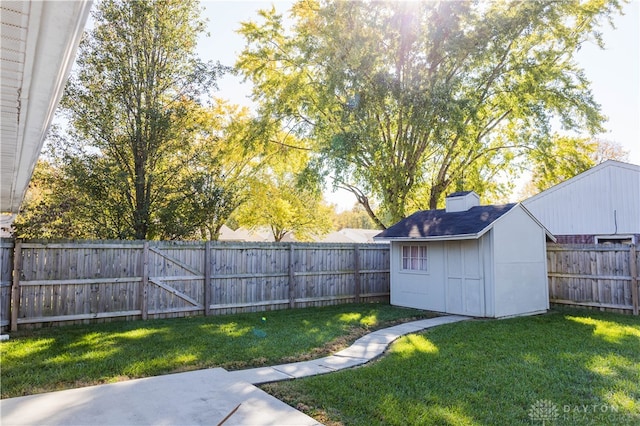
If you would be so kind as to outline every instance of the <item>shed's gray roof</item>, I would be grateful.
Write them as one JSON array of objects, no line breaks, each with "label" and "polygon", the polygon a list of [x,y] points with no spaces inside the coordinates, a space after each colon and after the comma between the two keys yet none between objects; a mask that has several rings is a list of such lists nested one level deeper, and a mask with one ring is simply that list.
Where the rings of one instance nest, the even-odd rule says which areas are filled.
[{"label": "shed's gray roof", "polygon": [[447,213],[445,209],[419,211],[404,219],[378,234],[375,238],[386,239],[432,238],[452,236],[478,235],[495,221],[513,208],[517,204],[498,205],[476,206],[464,211]]}]

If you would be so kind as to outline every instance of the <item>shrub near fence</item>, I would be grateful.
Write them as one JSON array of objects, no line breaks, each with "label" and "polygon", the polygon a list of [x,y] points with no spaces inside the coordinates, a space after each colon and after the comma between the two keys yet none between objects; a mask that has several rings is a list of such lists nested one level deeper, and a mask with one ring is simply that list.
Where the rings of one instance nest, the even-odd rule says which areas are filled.
[{"label": "shrub near fence", "polygon": [[549,297],[551,303],[573,305],[610,310],[638,315],[639,306],[638,273],[640,269],[640,260],[637,255],[638,247],[631,245],[567,245],[547,244],[547,255],[549,286]]},{"label": "shrub near fence", "polygon": [[[114,318],[137,319],[174,317],[197,314],[220,314],[379,300],[389,300],[389,246],[377,244],[281,244],[269,243],[98,241],[72,242],[42,242],[17,240],[13,249],[15,259],[12,286],[12,305],[19,307],[11,311],[11,328],[16,329],[18,325],[102,321]],[[12,243],[3,242],[3,250]]]}]

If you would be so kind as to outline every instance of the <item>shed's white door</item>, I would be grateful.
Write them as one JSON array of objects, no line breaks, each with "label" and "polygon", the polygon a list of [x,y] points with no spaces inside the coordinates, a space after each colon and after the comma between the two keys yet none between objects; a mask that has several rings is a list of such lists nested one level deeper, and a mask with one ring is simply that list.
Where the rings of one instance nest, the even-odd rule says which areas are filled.
[{"label": "shed's white door", "polygon": [[480,260],[479,244],[477,240],[446,242],[447,284],[446,290],[447,298],[446,312],[457,314],[475,316],[485,316],[484,280]]}]

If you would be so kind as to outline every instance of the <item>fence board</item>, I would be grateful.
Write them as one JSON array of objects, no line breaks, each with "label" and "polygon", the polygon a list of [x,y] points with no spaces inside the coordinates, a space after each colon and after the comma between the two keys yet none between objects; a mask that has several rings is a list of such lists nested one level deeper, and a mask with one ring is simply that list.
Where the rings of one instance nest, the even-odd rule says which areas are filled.
[{"label": "fence board", "polygon": [[632,311],[634,315],[639,315],[639,309],[640,301],[638,283],[638,263],[637,250],[635,246],[632,246],[630,252],[630,259],[629,263],[630,267],[631,281],[631,291],[632,307]]},{"label": "fence board", "polygon": [[12,256],[14,247],[13,240],[7,239],[0,239],[0,329],[4,329],[9,327],[11,318],[11,290],[13,263]]}]

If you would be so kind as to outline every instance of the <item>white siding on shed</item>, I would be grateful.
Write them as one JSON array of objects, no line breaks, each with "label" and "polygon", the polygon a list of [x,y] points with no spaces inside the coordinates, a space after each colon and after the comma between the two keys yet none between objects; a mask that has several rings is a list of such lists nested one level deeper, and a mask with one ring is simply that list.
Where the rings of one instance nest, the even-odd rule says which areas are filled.
[{"label": "white siding on shed", "polygon": [[[391,292],[391,304],[395,305],[442,312],[446,311],[445,298],[445,289],[444,284],[445,280],[444,261],[444,242],[417,242],[413,243],[391,242],[391,280],[394,288]],[[428,269],[426,272],[418,271],[402,271],[402,248],[406,245],[427,246]]]},{"label": "white siding on shed", "polygon": [[495,316],[500,317],[545,311],[549,307],[547,281],[546,248],[546,233],[522,208],[514,208],[509,214],[502,217],[496,222],[492,231],[494,252],[493,257],[494,266]]},{"label": "white siding on shed", "polygon": [[608,161],[526,200],[522,203],[553,235],[596,235],[635,234],[640,233],[640,166],[613,161]]}]

